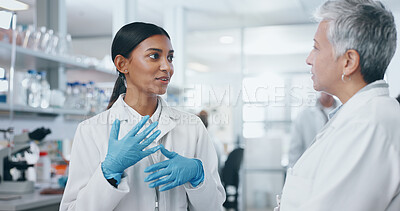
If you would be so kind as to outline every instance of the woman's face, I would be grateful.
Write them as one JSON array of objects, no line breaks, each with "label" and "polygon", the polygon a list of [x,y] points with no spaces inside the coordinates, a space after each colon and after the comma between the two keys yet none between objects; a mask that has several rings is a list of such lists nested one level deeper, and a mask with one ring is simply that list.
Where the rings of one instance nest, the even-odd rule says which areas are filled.
[{"label": "woman's face", "polygon": [[336,86],[340,83],[342,71],[344,71],[340,67],[340,62],[341,58],[336,59],[333,47],[329,41],[327,37],[327,32],[329,23],[323,20],[319,25],[314,38],[314,48],[310,53],[306,61],[307,64],[312,66],[311,70],[314,89],[318,91],[324,91],[333,94]]},{"label": "woman's face", "polygon": [[153,35],[140,43],[131,53],[128,63],[128,72],[126,75],[127,89],[131,89],[136,94],[145,94],[151,96],[165,94],[166,91],[171,78],[174,72],[172,61],[174,52],[170,41],[168,37],[164,35]]}]

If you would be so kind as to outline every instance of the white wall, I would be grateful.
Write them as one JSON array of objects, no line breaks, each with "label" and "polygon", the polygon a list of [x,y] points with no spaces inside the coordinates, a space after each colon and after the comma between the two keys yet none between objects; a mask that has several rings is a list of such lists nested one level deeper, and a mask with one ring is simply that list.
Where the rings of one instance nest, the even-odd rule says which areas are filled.
[{"label": "white wall", "polygon": [[85,38],[72,38],[72,46],[74,54],[83,55],[91,57],[94,57],[98,59],[102,59],[106,56],[108,55],[111,61],[111,59],[110,54],[111,56],[111,49],[112,37],[110,36],[111,37]]}]

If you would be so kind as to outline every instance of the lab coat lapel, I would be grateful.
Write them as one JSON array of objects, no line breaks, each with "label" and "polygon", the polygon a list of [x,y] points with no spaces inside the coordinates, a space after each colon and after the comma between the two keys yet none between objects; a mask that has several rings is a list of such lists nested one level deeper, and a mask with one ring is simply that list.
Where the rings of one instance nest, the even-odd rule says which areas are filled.
[{"label": "lab coat lapel", "polygon": [[120,120],[120,125],[119,136],[117,137],[121,138],[125,136],[140,120],[140,118],[138,115],[137,117],[130,112],[126,106],[123,101],[124,94],[121,94],[118,99],[110,109],[110,115],[108,119],[108,124],[110,124],[110,128],[112,127],[111,126],[115,120],[116,119]]},{"label": "lab coat lapel", "polygon": [[179,119],[179,115],[171,108],[169,107],[165,101],[161,98],[159,98],[159,102],[161,102],[162,109],[159,121],[158,129],[162,132],[161,133],[157,139],[157,142],[165,135],[174,128],[177,124],[177,120]]},{"label": "lab coat lapel", "polygon": [[383,80],[379,80],[369,84],[358,92],[352,97],[344,104],[343,104],[341,108],[334,116],[334,117],[339,116],[336,121],[332,121],[332,126],[336,127],[340,127],[342,123],[342,121],[346,121],[348,116],[350,116],[354,113],[356,112],[362,107],[369,103],[370,100],[378,96],[387,96],[389,95],[388,84]]},{"label": "lab coat lapel", "polygon": [[[161,132],[156,141],[157,142],[177,125],[177,122],[180,117],[173,109],[169,107],[167,103],[159,96],[159,102],[161,102],[162,109],[159,121],[158,128]],[[112,124],[116,118],[121,121],[121,125],[120,134],[125,134],[130,128],[126,128],[126,125],[135,125],[140,119],[134,120],[128,118],[132,115],[126,109],[123,102],[123,96],[125,95],[121,95],[116,102],[115,102],[110,111],[109,122],[107,123]],[[132,124],[125,124],[125,121],[129,122]]]},{"label": "lab coat lapel", "polygon": [[110,109],[109,123],[111,124],[113,123],[115,119],[119,119],[121,122],[129,120],[129,111],[126,110],[124,106],[123,100],[124,94],[121,94],[117,100]]},{"label": "lab coat lapel", "polygon": [[[377,96],[389,96],[388,86],[386,82],[382,80],[377,81],[372,83],[368,85],[361,90],[357,93],[346,103],[341,106],[341,107],[328,122],[320,131],[316,136],[313,141],[309,148],[314,145],[314,143],[318,141],[327,131],[330,127],[337,128],[342,126],[344,120],[345,122],[348,116],[357,111],[361,107],[368,103],[369,100]],[[340,117],[339,115],[340,112]]]}]

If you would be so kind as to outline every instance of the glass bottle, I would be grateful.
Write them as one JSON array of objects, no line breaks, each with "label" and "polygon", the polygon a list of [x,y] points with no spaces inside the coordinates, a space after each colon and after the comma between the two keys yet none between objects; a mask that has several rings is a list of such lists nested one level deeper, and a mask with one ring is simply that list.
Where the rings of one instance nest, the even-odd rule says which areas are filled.
[{"label": "glass bottle", "polygon": [[30,86],[29,86],[27,94],[28,98],[28,105],[35,108],[40,106],[41,102],[41,94],[40,75],[35,71],[31,70],[30,77]]},{"label": "glass bottle", "polygon": [[39,72],[41,80],[40,79],[41,90],[40,88],[41,94],[41,102],[40,107],[43,108],[48,108],[50,103],[50,99],[51,93],[50,86],[46,78],[46,72],[42,71],[40,72]]}]

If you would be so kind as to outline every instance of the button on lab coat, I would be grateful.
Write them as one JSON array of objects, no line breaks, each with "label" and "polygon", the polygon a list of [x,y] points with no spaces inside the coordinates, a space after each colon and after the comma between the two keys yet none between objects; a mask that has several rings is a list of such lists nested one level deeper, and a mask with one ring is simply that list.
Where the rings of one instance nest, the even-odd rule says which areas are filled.
[{"label": "button on lab coat", "polygon": [[399,194],[400,182],[400,107],[396,100],[389,97],[387,85],[382,79],[365,87],[344,104],[316,137],[314,142],[293,167],[288,170],[285,184],[283,190],[280,211],[396,211],[400,210],[400,198]]},{"label": "button on lab coat", "polygon": [[[107,153],[109,136],[113,121],[117,118],[121,121],[119,139],[126,135],[140,119],[140,115],[124,103],[122,94],[112,107],[108,110],[79,124],[74,140],[72,148],[68,182],[61,203],[60,210],[108,211],[113,210],[120,210],[155,211],[156,189],[148,187],[149,183],[145,183],[144,180],[148,173],[144,173],[144,169],[152,164],[157,163],[166,159],[159,151],[151,155],[151,160],[147,157],[125,170],[125,175],[116,189],[104,178],[101,168],[101,164]],[[159,98],[162,106],[158,128],[161,132],[160,136],[148,147],[153,147],[162,143],[167,149],[189,158],[196,158],[202,160],[204,171],[204,181],[196,187],[192,187],[189,183],[185,184],[159,194],[159,211],[167,211],[194,210],[192,211],[221,210],[226,196],[217,171],[217,158],[215,150],[204,126],[197,116],[168,107],[165,101]],[[153,115],[151,119],[158,114],[156,110],[157,114]]]}]

